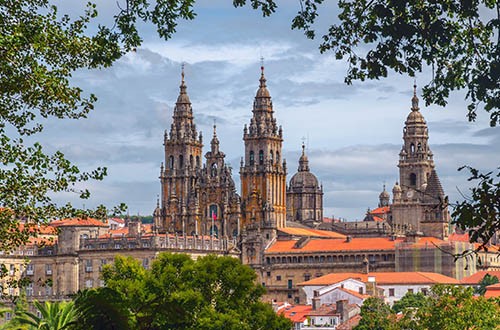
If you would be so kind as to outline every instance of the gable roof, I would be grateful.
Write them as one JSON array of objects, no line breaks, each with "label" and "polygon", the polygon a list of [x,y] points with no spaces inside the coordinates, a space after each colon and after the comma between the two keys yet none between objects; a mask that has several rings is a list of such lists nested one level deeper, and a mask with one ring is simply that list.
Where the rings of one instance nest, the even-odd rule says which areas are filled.
[{"label": "gable roof", "polygon": [[388,206],[384,206],[386,207],[380,207],[370,211],[370,212],[367,213],[373,215],[380,214],[385,214],[389,212],[390,211],[390,207]]},{"label": "gable roof", "polygon": [[306,252],[329,251],[340,251],[373,250],[394,250],[396,242],[401,242],[404,240],[400,238],[393,240],[390,238],[383,238],[354,238],[349,241],[342,239],[334,239],[330,238],[322,239],[312,239],[299,248],[294,248],[296,240],[290,240],[276,241],[271,247],[266,250],[266,253],[293,252]]},{"label": "gable roof", "polygon": [[500,271],[479,271],[474,274],[470,276],[463,278],[461,281],[462,284],[478,284],[484,277],[487,273],[488,274],[492,276],[496,276],[500,281]]},{"label": "gable roof", "polygon": [[96,219],[92,218],[84,218],[86,219],[78,218],[74,218],[72,219],[66,219],[56,220],[51,222],[50,225],[55,227],[68,226],[79,226],[96,227],[94,226],[103,227],[107,227],[107,224],[104,223]]},{"label": "gable roof", "polygon": [[461,284],[458,280],[441,274],[428,272],[373,272],[368,274],[360,273],[332,273],[307,281],[296,284],[299,286],[325,286],[334,284],[350,278],[357,279],[363,282],[368,282],[368,277],[375,277],[375,281],[377,285],[392,284],[435,284],[439,283],[444,284]]},{"label": "gable roof", "polygon": [[338,238],[346,238],[346,236],[342,234],[332,231],[328,231],[312,229],[305,228],[289,227],[285,227],[283,228],[279,228],[278,230],[285,233],[290,235],[301,236],[321,237]]}]

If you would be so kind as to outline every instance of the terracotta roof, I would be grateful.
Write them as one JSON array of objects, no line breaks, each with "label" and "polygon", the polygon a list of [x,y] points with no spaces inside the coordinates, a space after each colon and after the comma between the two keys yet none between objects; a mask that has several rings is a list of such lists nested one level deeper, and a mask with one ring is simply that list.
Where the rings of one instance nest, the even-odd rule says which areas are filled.
[{"label": "terracotta roof", "polygon": [[448,236],[448,240],[454,241],[469,242],[469,237],[468,233],[462,234],[453,233]]},{"label": "terracotta roof", "polygon": [[485,298],[494,297],[496,297],[500,296],[500,283],[495,284],[491,285],[490,285],[486,287],[486,291],[484,295]]},{"label": "terracotta roof", "polygon": [[294,305],[287,307],[278,311],[278,314],[282,314],[293,322],[295,323],[299,322],[303,322],[308,314],[308,313],[312,311],[312,306],[310,305]]},{"label": "terracotta roof", "polygon": [[352,290],[351,290],[344,288],[339,287],[338,289],[339,289],[347,293],[362,299],[366,299],[370,297],[370,295],[368,295],[362,294],[356,291]]},{"label": "terracotta roof", "polygon": [[385,214],[389,212],[390,211],[390,207],[388,206],[386,207],[380,207],[370,211],[368,214],[374,215],[379,214]]},{"label": "terracotta roof", "polygon": [[29,232],[36,232],[40,234],[52,235],[56,235],[57,233],[57,229],[48,225],[41,224],[43,225],[29,224],[19,223],[19,230],[23,231],[26,227]]},{"label": "terracotta roof", "polygon": [[339,330],[350,330],[357,326],[359,322],[361,319],[361,314],[360,316],[359,314],[354,316],[345,322],[342,323],[338,325],[336,329]]},{"label": "terracotta roof", "polygon": [[329,251],[343,251],[366,250],[394,250],[396,242],[402,242],[402,239],[393,240],[389,238],[353,238],[348,242],[344,239],[312,239],[300,248],[294,248],[294,244],[298,241],[294,240],[276,241],[271,247],[266,250],[267,253],[288,252],[306,252]]},{"label": "terracotta roof", "polygon": [[285,233],[292,235],[301,236],[321,237],[338,238],[346,238],[346,236],[342,234],[332,231],[328,231],[312,229],[301,228],[293,227],[287,227],[283,228],[279,228],[278,230]]},{"label": "terracotta roof", "polygon": [[438,273],[422,272],[374,272],[369,274],[357,273],[332,273],[304,282],[296,284],[302,286],[326,286],[340,282],[350,278],[357,279],[363,282],[367,282],[369,277],[375,277],[375,281],[378,285],[391,284],[435,284],[439,283],[446,284],[459,284],[460,282],[455,279]]},{"label": "terracotta roof", "polygon": [[107,221],[113,221],[121,224],[125,224],[125,220],[118,218],[111,218]]},{"label": "terracotta roof", "polygon": [[342,222],[338,219],[331,218],[325,217],[323,218],[323,222],[328,223],[335,222],[333,223],[338,223]]},{"label": "terracotta roof", "polygon": [[461,281],[462,284],[477,284],[483,279],[486,274],[488,274],[491,276],[496,276],[500,281],[500,271],[479,271],[474,274],[470,276],[463,278]]},{"label": "terracotta roof", "polygon": [[107,224],[104,223],[96,219],[92,218],[88,218],[84,219],[80,218],[75,218],[71,219],[66,219],[56,220],[51,222],[50,225],[55,227],[66,226],[102,226],[107,227]]},{"label": "terracotta roof", "polygon": [[383,221],[385,220],[377,216],[373,216],[373,220],[376,221]]}]

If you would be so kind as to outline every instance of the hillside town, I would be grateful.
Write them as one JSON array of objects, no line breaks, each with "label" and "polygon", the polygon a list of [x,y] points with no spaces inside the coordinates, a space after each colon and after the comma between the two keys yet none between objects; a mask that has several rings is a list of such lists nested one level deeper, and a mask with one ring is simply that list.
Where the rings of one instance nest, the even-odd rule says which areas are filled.
[{"label": "hillside town", "polygon": [[[159,173],[161,195],[157,201],[151,201],[153,223],[142,223],[140,218],[83,218],[59,219],[38,227],[40,234],[29,243],[0,256],[8,271],[4,284],[11,279],[27,278],[31,280],[24,291],[29,301],[64,301],[81,290],[105,286],[101,273],[103,266],[113,263],[116,255],[131,256],[148,269],[161,252],[186,253],[193,259],[208,255],[230,256],[251,267],[257,274],[257,281],[267,290],[262,300],[272,305],[273,309],[293,322],[295,329],[352,329],[360,319],[360,308],[368,297],[380,297],[391,306],[409,293],[429,295],[433,286],[440,284],[475,288],[485,275],[500,276],[500,266],[496,237],[487,243],[487,249],[478,249],[481,244],[469,242],[469,234],[451,226],[449,208],[428,141],[430,133],[420,109],[416,86],[408,104],[401,104],[401,108],[410,107],[406,119],[402,118],[403,140],[398,162],[399,179],[392,188],[392,197],[385,185],[362,221],[343,221],[323,216],[323,188],[314,174],[304,144],[298,162],[282,158],[283,127],[275,120],[273,104],[262,65],[254,101],[250,123],[242,125],[244,151],[239,170],[241,189],[237,192],[231,168],[226,163],[214,125],[208,153],[202,155],[203,135],[196,129],[196,115],[188,95],[186,77],[182,71],[179,94],[172,114],[173,123],[163,136],[164,156]],[[3,295],[21,295],[21,288],[4,286]],[[486,290],[486,296],[500,296],[499,285],[493,285]],[[455,257],[468,251],[478,251],[461,258]],[[3,320],[9,321],[13,315],[7,312]]]}]

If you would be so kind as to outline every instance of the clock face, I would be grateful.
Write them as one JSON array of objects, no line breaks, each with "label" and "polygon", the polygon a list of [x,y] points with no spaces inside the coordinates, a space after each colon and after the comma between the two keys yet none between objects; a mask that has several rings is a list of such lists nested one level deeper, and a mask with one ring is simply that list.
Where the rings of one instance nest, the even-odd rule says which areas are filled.
[{"label": "clock face", "polygon": [[414,194],[415,193],[411,190],[407,192],[407,196],[408,198],[412,198]]}]

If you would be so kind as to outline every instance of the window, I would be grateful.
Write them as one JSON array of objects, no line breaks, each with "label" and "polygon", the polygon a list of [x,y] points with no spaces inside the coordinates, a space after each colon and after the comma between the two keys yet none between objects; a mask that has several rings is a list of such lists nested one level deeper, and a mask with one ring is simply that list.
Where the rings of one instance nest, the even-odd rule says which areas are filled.
[{"label": "window", "polygon": [[200,167],[200,157],[198,156],[196,156],[196,166],[199,167]]},{"label": "window", "polygon": [[250,165],[254,165],[254,152],[252,151],[250,151],[249,157]]},{"label": "window", "polygon": [[359,287],[358,292],[361,294],[363,294],[363,290],[364,292],[363,287]]},{"label": "window", "polygon": [[51,296],[52,294],[52,287],[50,285],[46,285],[45,290],[45,295],[47,296]]},{"label": "window", "polygon": [[428,291],[427,288],[422,288],[421,291],[425,297],[426,296],[427,296]]},{"label": "window", "polygon": [[271,149],[270,154],[270,161],[272,165],[273,163],[274,158],[273,160],[274,157],[273,156],[273,151]]},{"label": "window", "polygon": [[52,275],[52,264],[46,264],[46,275]]},{"label": "window", "polygon": [[292,289],[293,283],[293,282],[290,278],[288,281],[288,289]]},{"label": "window", "polygon": [[214,163],[212,163],[211,168],[211,176],[214,177],[217,175],[217,165]]},{"label": "window", "polygon": [[281,281],[281,277],[279,274],[277,277],[276,275],[276,280],[279,281]]},{"label": "window", "polygon": [[413,289],[412,289],[408,289],[408,293],[412,293],[413,295],[414,291]]},{"label": "window", "polygon": [[262,286],[265,287],[265,282],[262,282]]},{"label": "window", "polygon": [[193,155],[190,155],[190,167],[193,168],[194,168],[194,160]]},{"label": "window", "polygon": [[92,288],[93,286],[93,280],[89,279],[90,280],[86,280],[85,285],[86,288]]},{"label": "window", "polygon": [[117,243],[116,243],[114,247],[117,249],[120,249],[121,248],[121,244]]},{"label": "window", "polygon": [[33,294],[33,283],[30,282],[26,287],[26,295],[28,296],[32,296]]},{"label": "window", "polygon": [[287,297],[290,299],[292,298],[292,293],[288,293]]},{"label": "window", "polygon": [[107,264],[107,260],[105,259],[101,259],[100,264],[100,270],[101,272],[104,266],[105,265]]},{"label": "window", "polygon": [[12,276],[15,274],[15,265],[11,264],[10,266],[9,275]]},{"label": "window", "polygon": [[395,289],[394,288],[390,288],[389,291],[389,297],[394,297],[395,293]]},{"label": "window", "polygon": [[304,278],[305,281],[309,281],[311,277],[310,275],[305,275]]},{"label": "window", "polygon": [[172,156],[169,157],[168,167],[171,169],[175,168],[174,167],[174,157]]},{"label": "window", "polygon": [[147,258],[143,258],[142,263],[144,269],[148,269],[149,267],[149,259]]},{"label": "window", "polygon": [[105,285],[105,281],[104,280],[100,280],[100,287],[104,287]]},{"label": "window", "polygon": [[413,154],[415,151],[415,145],[412,143],[410,146],[410,152]]},{"label": "window", "polygon": [[85,268],[86,272],[92,272],[93,270],[92,264],[92,260],[86,260],[86,266]]},{"label": "window", "polygon": [[267,272],[267,276],[270,277],[271,276],[271,272]]},{"label": "window", "polygon": [[410,176],[410,186],[415,187],[416,185],[417,178],[415,173],[411,173]]},{"label": "window", "polygon": [[264,163],[264,154],[263,150],[260,150],[259,153],[259,165],[263,165]]},{"label": "window", "polygon": [[179,158],[179,168],[183,168],[183,164],[184,166],[183,161],[183,155],[180,155]]},{"label": "window", "polygon": [[9,294],[10,296],[14,296],[15,290],[13,287],[10,287],[9,290]]},{"label": "window", "polygon": [[294,299],[294,303],[296,304],[299,304],[300,302],[299,297],[295,297]]},{"label": "window", "polygon": [[278,165],[280,161],[279,156],[279,152],[276,152],[276,162]]}]

